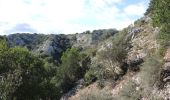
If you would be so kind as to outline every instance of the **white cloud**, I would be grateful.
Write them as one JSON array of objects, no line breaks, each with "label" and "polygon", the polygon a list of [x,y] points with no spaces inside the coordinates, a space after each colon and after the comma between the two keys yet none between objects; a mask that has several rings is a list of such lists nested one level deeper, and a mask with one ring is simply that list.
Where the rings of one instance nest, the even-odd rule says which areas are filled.
[{"label": "white cloud", "polygon": [[145,12],[146,8],[145,8],[144,4],[140,3],[138,4],[134,4],[130,5],[125,8],[124,9],[125,14],[127,14],[129,16],[142,16]]},{"label": "white cloud", "polygon": [[29,24],[25,23],[21,23],[20,25],[20,23],[16,25],[9,30],[5,31],[7,33],[12,33],[10,32],[17,33],[19,31],[17,30],[22,30],[23,33],[28,33],[29,32],[34,33],[38,30],[32,28]]},{"label": "white cloud", "polygon": [[[52,33],[50,32],[59,33],[57,32],[66,33],[70,33],[81,32],[86,30],[90,30],[104,28],[116,28],[120,29],[124,27],[133,22],[134,19],[132,19],[128,16],[141,16],[145,10],[144,6],[143,4],[131,5],[128,6],[123,9],[119,9],[117,5],[121,4],[121,3],[126,0],[0,0],[0,34],[5,33],[3,32],[8,32],[14,28],[19,24],[19,25],[26,24],[30,25],[32,29],[36,29],[38,32],[45,33]],[[18,32],[22,32],[22,28],[18,28]],[[85,22],[89,24],[86,24],[81,22]],[[31,29],[30,32],[32,32]],[[94,22],[96,21],[97,23]]]}]

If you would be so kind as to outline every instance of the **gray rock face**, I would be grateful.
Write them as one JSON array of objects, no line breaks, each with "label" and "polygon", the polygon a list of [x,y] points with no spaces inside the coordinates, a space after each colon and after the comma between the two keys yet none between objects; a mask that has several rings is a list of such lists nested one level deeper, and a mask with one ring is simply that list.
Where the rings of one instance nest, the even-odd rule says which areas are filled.
[{"label": "gray rock face", "polygon": [[92,37],[91,39],[92,35],[93,34],[77,34],[76,37],[76,42],[74,44],[75,47],[79,47],[79,46],[83,47],[87,47],[91,45],[92,41]]},{"label": "gray rock face", "polygon": [[49,35],[47,40],[42,43],[38,48],[38,49],[35,50],[36,52],[52,56],[56,59],[59,59],[63,51],[67,50],[66,49],[71,47],[70,40],[64,35]]},{"label": "gray rock face", "polygon": [[42,47],[41,45],[37,51],[40,51],[46,53],[44,54],[49,54],[49,55],[53,54],[55,49],[54,48],[51,44],[52,44],[52,41],[49,40],[45,41],[42,45]]},{"label": "gray rock face", "polygon": [[[32,37],[27,36],[23,36],[22,38],[18,35],[20,34],[13,34],[8,36],[7,35],[8,42],[12,45],[24,46],[26,44],[26,41],[32,41],[31,40],[30,38]],[[27,40],[25,41],[23,40]],[[14,43],[14,41],[15,41],[15,42]]]},{"label": "gray rock face", "polygon": [[143,29],[139,28],[132,28],[133,29],[129,30],[129,33],[128,31],[130,38],[131,36],[131,40],[134,39],[135,36],[139,33],[143,31]]},{"label": "gray rock face", "polygon": [[[159,47],[159,45],[156,40],[155,38],[157,37],[155,37],[157,33],[158,32],[160,31],[156,28],[153,28],[150,24],[149,22],[143,26],[137,26],[139,27],[133,26],[129,28],[128,29],[129,36],[131,40],[131,44],[132,48],[131,46],[129,53],[128,51],[128,60],[129,62],[133,61],[137,61],[144,58],[146,55],[150,54],[154,51],[157,51]],[[144,18],[140,20],[140,23],[144,20],[145,23],[146,19],[147,18]],[[153,34],[150,34],[151,33]]]},{"label": "gray rock face", "polygon": [[98,44],[100,42],[110,37],[111,36],[112,36],[116,33],[117,33],[119,32],[115,29],[103,29],[101,30],[94,30],[93,32],[89,32],[89,31],[79,34],[77,34],[75,35],[76,39],[76,41],[73,45],[73,46],[78,47],[87,47]]},{"label": "gray rock face", "polygon": [[25,33],[23,34],[14,34],[7,36],[7,38],[8,42],[11,47],[16,46],[20,46],[25,47],[32,51],[34,53],[38,54],[42,54],[52,56],[56,59],[58,60],[60,57],[63,51],[67,50],[66,49],[71,47],[70,41],[67,37],[66,35],[52,35],[36,34],[29,34]]},{"label": "gray rock face", "polygon": [[46,36],[41,34],[36,34],[22,33],[23,34],[16,33],[18,34],[13,34],[9,35],[6,37],[10,46],[12,47],[15,46],[22,46],[26,47],[30,50],[32,50],[36,48],[37,48],[37,46],[43,42],[46,38]]}]

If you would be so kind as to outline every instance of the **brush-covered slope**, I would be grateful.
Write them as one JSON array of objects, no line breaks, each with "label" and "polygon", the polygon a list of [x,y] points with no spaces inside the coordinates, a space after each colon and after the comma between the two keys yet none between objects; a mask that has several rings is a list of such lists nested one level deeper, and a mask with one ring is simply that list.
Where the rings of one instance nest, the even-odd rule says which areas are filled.
[{"label": "brush-covered slope", "polygon": [[[162,28],[157,27],[153,26],[154,20],[151,15],[146,15],[138,20],[134,22],[134,24],[129,26],[121,31],[116,35],[112,38],[105,40],[102,44],[98,45],[97,50],[96,56],[92,60],[93,64],[90,72],[85,75],[85,85],[88,81],[90,76],[91,78],[92,76],[91,72],[97,73],[98,80],[86,87],[77,88],[79,89],[73,94],[67,95],[69,100],[166,100],[170,99],[170,69],[169,56],[170,52],[167,46],[162,46],[160,41],[160,36]],[[123,47],[125,48],[119,48],[119,46]],[[124,52],[126,53],[124,58]],[[120,55],[117,55],[118,52]],[[165,40],[163,39],[161,36],[161,39]],[[124,51],[120,52],[119,51]]]},{"label": "brush-covered slope", "polygon": [[[134,24],[129,26],[121,31],[110,40],[106,40],[104,44],[98,46],[96,56],[92,60],[93,64],[91,69],[85,76],[85,84],[92,82],[89,86],[82,87],[82,89],[78,89],[78,92],[67,97],[70,100],[170,100],[170,65],[169,56],[170,52],[169,48],[170,38],[170,31],[169,27],[170,19],[169,13],[170,9],[169,10],[170,0],[151,0],[150,5],[147,11],[145,16],[138,20],[134,22]],[[89,81],[90,78],[93,77],[94,73],[97,75],[97,82]]]}]

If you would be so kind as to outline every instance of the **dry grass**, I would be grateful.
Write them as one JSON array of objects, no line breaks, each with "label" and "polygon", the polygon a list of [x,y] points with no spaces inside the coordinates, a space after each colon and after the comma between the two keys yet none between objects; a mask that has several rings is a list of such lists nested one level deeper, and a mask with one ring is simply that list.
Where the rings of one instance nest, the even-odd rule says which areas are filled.
[{"label": "dry grass", "polygon": [[77,94],[69,98],[69,100],[113,100],[111,90],[112,92],[112,88],[107,85],[108,86],[102,89],[99,89],[97,85],[97,83],[94,83],[82,89],[76,93]]}]

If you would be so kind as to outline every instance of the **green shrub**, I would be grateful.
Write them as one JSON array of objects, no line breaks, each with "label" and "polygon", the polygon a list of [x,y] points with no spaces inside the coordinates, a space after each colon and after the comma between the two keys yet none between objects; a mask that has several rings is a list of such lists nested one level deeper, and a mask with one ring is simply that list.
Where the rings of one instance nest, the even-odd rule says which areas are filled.
[{"label": "green shrub", "polygon": [[166,52],[167,48],[166,48],[162,46],[162,47],[159,48],[159,52],[160,56],[164,57]]},{"label": "green shrub", "polygon": [[148,10],[150,14],[152,19],[153,19],[153,24],[156,26],[161,26],[163,24],[168,24],[170,21],[170,15],[169,14],[170,10],[169,6],[170,2],[169,0],[151,0]]},{"label": "green shrub", "polygon": [[142,80],[143,78],[142,84],[145,86],[143,87],[149,88],[147,87],[152,87],[158,83],[159,83],[159,77],[162,64],[159,57],[160,56],[154,55],[151,56],[145,59],[144,63],[141,67],[141,71],[140,73]]},{"label": "green shrub", "polygon": [[80,53],[77,48],[72,48],[70,49],[69,49],[65,52],[63,54],[61,58],[62,63],[61,64],[58,68],[57,71],[54,81],[55,81],[57,87],[61,88],[61,92],[62,94],[67,92],[75,85],[75,81],[76,82],[81,78],[83,78],[85,73],[89,66],[88,66],[90,62],[89,59],[90,61],[89,57],[84,54]]},{"label": "green shrub", "polygon": [[119,75],[123,75],[126,71],[124,67],[124,63],[127,56],[127,48],[129,43],[129,39],[128,38],[126,28],[123,32],[116,34],[114,38],[113,37],[112,47],[107,47],[106,45],[105,49],[97,53],[97,61],[95,66],[93,66],[97,68],[96,69],[95,71],[97,75],[98,79],[98,80],[113,79],[115,80],[118,79]]},{"label": "green shrub", "polygon": [[[138,77],[141,79],[140,83],[136,84],[136,83],[130,80],[127,84],[125,84],[120,92],[120,94],[114,99],[119,100],[119,99],[122,100],[140,100],[142,98],[147,98],[149,100],[162,100],[162,98],[161,98],[155,94],[153,94],[153,90],[156,89],[158,89],[158,87],[160,84],[160,74],[162,63],[158,54],[154,54],[154,55],[147,56],[144,60],[144,62],[142,66],[140,67],[141,69],[137,76]],[[138,86],[138,90],[137,88]]]},{"label": "green shrub", "polygon": [[165,24],[161,26],[161,28],[160,32],[157,37],[158,41],[160,44],[160,51],[159,49],[160,53],[159,51],[160,55],[164,56],[166,51],[166,49],[170,47],[170,28],[169,30],[170,25],[166,24]]},{"label": "green shrub", "polygon": [[85,49],[81,52],[88,55],[89,55],[93,57],[96,56],[97,49],[95,48],[88,48],[86,49]]},{"label": "green shrub", "polygon": [[140,100],[141,98],[141,93],[140,95],[141,91],[140,90],[136,90],[137,85],[133,82],[131,81],[130,81],[126,83],[121,90],[119,95],[114,99],[119,100]]},{"label": "green shrub", "polygon": [[4,41],[0,41],[0,89],[0,99],[5,100],[35,100],[44,99],[42,100],[50,99],[54,100],[59,98],[61,95],[60,91],[61,91],[60,87],[57,87],[55,82],[52,81],[56,68],[54,71],[53,67],[57,67],[53,64],[49,64],[51,60],[49,59],[43,61],[42,58],[41,58],[30,53],[27,49],[19,47],[9,48],[6,42]]},{"label": "green shrub", "polygon": [[38,99],[41,95],[42,86],[40,85],[43,80],[43,79],[45,72],[43,65],[43,61],[39,58],[38,57],[31,54],[27,49],[18,47],[12,48],[10,48],[8,47],[6,42],[4,41],[2,42],[0,42],[0,74],[2,79],[0,79],[0,99],[13,99],[11,98],[23,99],[25,98],[35,100],[33,99]]},{"label": "green shrub", "polygon": [[130,81],[125,84],[118,95],[113,99],[116,100],[142,100],[140,99],[144,98],[148,100],[165,100],[159,96],[160,95],[154,94],[152,93],[153,89],[154,88],[149,87],[151,88],[148,87],[147,89],[146,87],[144,88],[140,85],[138,83],[138,85],[130,80]]},{"label": "green shrub", "polygon": [[164,56],[165,50],[166,49],[170,46],[170,27],[169,29],[170,25],[170,9],[169,4],[170,6],[170,0],[151,0],[150,3],[149,7],[146,13],[147,14],[149,14],[153,20],[153,25],[159,27],[160,29],[160,33],[158,35],[158,40],[160,44],[161,48],[160,49],[160,53],[163,57]]},{"label": "green shrub", "polygon": [[93,71],[92,70],[88,70],[90,71],[87,71],[84,77],[85,83],[85,85],[89,85],[90,84],[96,80],[96,77]]}]

